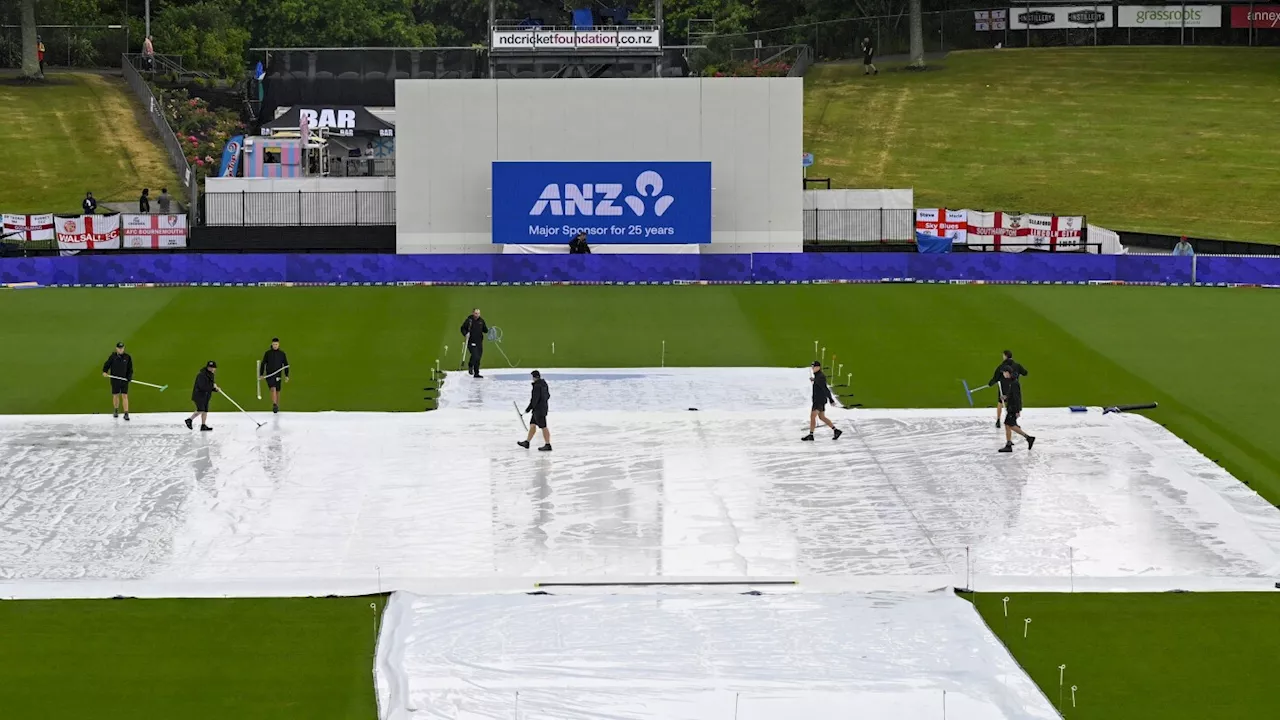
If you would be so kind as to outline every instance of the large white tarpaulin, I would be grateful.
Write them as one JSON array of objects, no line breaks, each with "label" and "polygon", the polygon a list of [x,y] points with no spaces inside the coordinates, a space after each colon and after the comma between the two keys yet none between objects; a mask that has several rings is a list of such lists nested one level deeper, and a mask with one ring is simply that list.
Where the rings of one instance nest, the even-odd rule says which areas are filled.
[{"label": "large white tarpaulin", "polygon": [[[1031,407],[1022,426],[1040,438],[1032,452],[995,453],[1004,440],[987,410],[831,410],[846,435],[801,444],[810,406],[809,370],[773,368],[542,369],[550,387],[554,453],[527,452],[513,403],[524,408],[531,392],[528,369],[486,370],[481,381],[453,372],[445,380],[438,411],[427,413],[280,413],[259,430],[215,396],[212,433],[191,433],[179,413],[145,414],[137,399],[129,426],[102,415],[0,416],[0,477],[11,479],[0,507],[0,597],[247,596],[358,594],[401,589],[423,591],[526,590],[547,579],[800,579],[803,589],[937,588],[951,585],[990,590],[1080,590],[1271,589],[1280,570],[1280,511],[1160,425],[1142,416]],[[515,328],[506,328],[502,346],[514,361],[531,345]],[[1023,390],[1030,405],[1037,399],[1034,368]],[[668,342],[667,361],[682,351],[675,340]],[[838,396],[848,378],[830,375]],[[557,355],[575,352],[568,342],[557,344]]]}]

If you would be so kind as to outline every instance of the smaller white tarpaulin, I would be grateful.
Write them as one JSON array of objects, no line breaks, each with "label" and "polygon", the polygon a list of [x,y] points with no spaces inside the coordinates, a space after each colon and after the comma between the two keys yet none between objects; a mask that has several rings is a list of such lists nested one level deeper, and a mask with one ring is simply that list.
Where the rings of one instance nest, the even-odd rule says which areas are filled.
[{"label": "smaller white tarpaulin", "polygon": [[702,594],[674,591],[656,595],[428,596],[394,593],[385,613],[377,651],[376,680],[381,720],[516,718],[523,720],[764,720],[839,718],[943,718],[951,720],[1050,720],[1060,716],[984,624],[972,606],[947,591],[927,594]]}]

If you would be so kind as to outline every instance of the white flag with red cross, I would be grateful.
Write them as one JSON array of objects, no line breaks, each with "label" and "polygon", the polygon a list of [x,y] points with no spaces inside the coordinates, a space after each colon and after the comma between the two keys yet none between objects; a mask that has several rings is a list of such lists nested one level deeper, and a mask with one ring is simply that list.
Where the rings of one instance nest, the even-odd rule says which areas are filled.
[{"label": "white flag with red cross", "polygon": [[187,228],[187,216],[183,214],[123,214],[121,226],[124,248],[161,249],[182,248],[186,247]]},{"label": "white flag with red cross", "polygon": [[54,218],[52,214],[23,215],[19,214],[3,214],[1,234],[11,241],[29,241],[54,240]]}]

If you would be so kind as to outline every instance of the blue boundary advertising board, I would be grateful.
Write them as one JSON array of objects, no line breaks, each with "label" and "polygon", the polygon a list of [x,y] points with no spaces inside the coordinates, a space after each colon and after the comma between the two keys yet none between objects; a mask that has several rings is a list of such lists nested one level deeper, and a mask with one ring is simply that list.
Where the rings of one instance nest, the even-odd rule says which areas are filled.
[{"label": "blue boundary advertising board", "polygon": [[589,244],[690,244],[711,242],[711,162],[493,162],[492,167],[492,242],[499,244],[566,244],[580,232],[586,232]]}]

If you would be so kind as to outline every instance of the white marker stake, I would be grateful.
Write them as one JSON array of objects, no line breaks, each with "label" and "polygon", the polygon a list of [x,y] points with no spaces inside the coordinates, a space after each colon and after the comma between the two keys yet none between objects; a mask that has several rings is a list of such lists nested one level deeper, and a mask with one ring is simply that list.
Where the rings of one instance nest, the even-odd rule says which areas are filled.
[{"label": "white marker stake", "polygon": [[665,340],[662,341],[661,362],[661,367],[665,367]]},{"label": "white marker stake", "polygon": [[825,347],[824,345],[821,349],[820,361],[825,362]]},{"label": "white marker stake", "polygon": [[816,340],[814,342],[814,354],[816,355],[818,354],[818,350],[819,342],[820,341]]},{"label": "white marker stake", "polygon": [[1060,674],[1059,677],[1059,686],[1058,707],[1060,711],[1062,708],[1062,702],[1063,688],[1064,676],[1066,665],[1062,663],[1059,667]]},{"label": "white marker stake", "polygon": [[1024,639],[1026,639],[1028,635],[1028,630],[1032,620],[1031,618],[1025,618],[1024,623]]},{"label": "white marker stake", "polygon": [[1008,603],[1010,598],[1007,596],[1002,599],[1003,605],[1003,610],[1004,616],[1007,620],[1008,614]]},{"label": "white marker stake", "polygon": [[551,354],[554,355],[555,353],[555,344],[553,341],[551,344]]},{"label": "white marker stake", "polygon": [[842,370],[843,368],[843,364],[839,364],[837,367],[837,379],[839,374],[843,374]]},{"label": "white marker stake", "polygon": [[851,373],[847,375],[847,380],[846,385],[851,387],[851,379],[852,375]]},{"label": "white marker stake", "polygon": [[260,366],[260,360],[255,360],[255,382],[258,400],[262,399],[260,380],[261,369]]},{"label": "white marker stake", "polygon": [[1071,688],[1071,694],[1072,704],[1073,710],[1076,706],[1076,696],[1077,686],[1073,685]]}]

